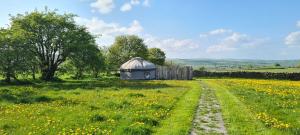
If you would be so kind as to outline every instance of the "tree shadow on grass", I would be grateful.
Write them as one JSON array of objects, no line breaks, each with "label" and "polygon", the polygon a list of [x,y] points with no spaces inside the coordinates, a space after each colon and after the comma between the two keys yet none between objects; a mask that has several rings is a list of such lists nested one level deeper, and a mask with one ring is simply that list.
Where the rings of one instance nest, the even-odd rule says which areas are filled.
[{"label": "tree shadow on grass", "polygon": [[0,101],[5,101],[13,103],[17,103],[18,104],[23,103],[27,104],[27,103],[44,102],[51,102],[53,99],[47,96],[43,95],[41,95],[35,91],[31,89],[23,88],[25,89],[19,89],[15,90],[9,89],[0,89]]},{"label": "tree shadow on grass", "polygon": [[110,88],[113,90],[124,89],[135,90],[144,89],[142,90],[153,89],[166,88],[171,87],[175,87],[164,83],[160,83],[154,82],[156,83],[151,83],[151,81],[134,81],[114,80],[89,80],[87,81],[81,80],[79,81],[68,81],[61,83],[49,83],[41,85],[35,85],[35,87],[39,88],[57,90],[65,90],[84,89],[89,90],[103,88]]},{"label": "tree shadow on grass", "polygon": [[35,88],[42,90],[73,90],[78,89],[89,90],[105,88],[111,88],[112,90],[127,89],[132,90],[136,90],[143,89],[141,90],[154,89],[165,88],[176,87],[167,84],[163,82],[156,81],[136,80],[130,80],[110,79],[102,79],[100,80],[68,80],[56,82],[38,82],[38,81],[26,83],[5,84],[3,85],[1,83],[0,87],[1,89],[1,86],[27,86]]}]

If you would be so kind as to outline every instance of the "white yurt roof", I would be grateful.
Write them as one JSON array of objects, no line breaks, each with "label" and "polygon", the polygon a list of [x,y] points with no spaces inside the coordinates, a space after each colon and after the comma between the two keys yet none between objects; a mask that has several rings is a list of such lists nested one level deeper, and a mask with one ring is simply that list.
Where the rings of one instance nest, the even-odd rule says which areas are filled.
[{"label": "white yurt roof", "polygon": [[136,57],[131,59],[125,63],[121,65],[120,69],[154,69],[156,68],[155,64],[151,63],[152,62],[147,61],[140,57]]}]

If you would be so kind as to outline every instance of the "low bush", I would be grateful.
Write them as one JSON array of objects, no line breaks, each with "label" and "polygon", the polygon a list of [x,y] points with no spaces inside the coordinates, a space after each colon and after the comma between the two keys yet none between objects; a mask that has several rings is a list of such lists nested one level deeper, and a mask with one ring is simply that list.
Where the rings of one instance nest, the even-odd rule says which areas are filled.
[{"label": "low bush", "polygon": [[140,93],[131,93],[127,95],[130,97],[145,97],[145,95]]},{"label": "low bush", "polygon": [[158,120],[155,119],[150,117],[142,116],[141,117],[135,118],[134,121],[143,123],[150,126],[158,126],[159,124]]},{"label": "low bush", "polygon": [[26,88],[22,89],[0,89],[0,100],[3,101],[14,103],[19,103],[26,104],[38,102],[49,102],[53,100],[53,99],[47,96],[41,95],[40,95],[35,91],[31,88]]},{"label": "low bush", "polygon": [[123,135],[149,135],[153,132],[150,128],[143,126],[144,125],[140,123],[136,123],[130,126],[126,127],[125,126],[122,132]]},{"label": "low bush", "polygon": [[106,120],[107,118],[105,116],[98,114],[94,115],[93,115],[90,120],[92,121],[90,122],[101,122]]}]

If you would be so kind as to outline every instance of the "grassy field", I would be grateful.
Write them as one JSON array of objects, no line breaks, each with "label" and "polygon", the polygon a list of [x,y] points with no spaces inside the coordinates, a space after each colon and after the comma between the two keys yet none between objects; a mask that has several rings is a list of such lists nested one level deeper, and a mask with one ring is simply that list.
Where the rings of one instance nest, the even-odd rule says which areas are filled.
[{"label": "grassy field", "polygon": [[278,134],[300,134],[300,82],[298,81],[288,81],[266,80],[235,79],[206,79],[205,82],[211,87],[216,90],[216,94],[221,105],[223,115],[226,125],[229,134],[271,134],[269,135]]},{"label": "grassy field", "polygon": [[0,134],[126,134],[141,134],[145,135],[150,134],[186,134],[189,132],[201,89],[197,81],[122,81],[115,79],[109,80],[104,80],[68,81],[56,83],[41,83],[26,85],[0,85]]},{"label": "grassy field", "polygon": [[[0,84],[0,134],[80,134],[129,135],[146,135],[150,134],[165,135],[183,135],[187,134],[191,131],[193,118],[197,119],[195,114],[198,104],[203,108],[218,105],[220,105],[220,109],[199,111],[199,133],[211,130],[208,128],[202,130],[201,125],[213,126],[210,122],[216,122],[224,120],[225,131],[229,134],[269,135],[292,134],[300,134],[300,81],[294,81],[265,80],[249,79],[202,79],[191,81],[177,81],[173,80],[167,81],[124,81],[113,79],[91,80],[67,80],[63,82],[49,82],[51,83],[39,82],[25,85],[12,85]],[[212,112],[217,114],[220,112],[222,119],[218,116],[207,121],[205,113],[207,113],[209,117]],[[215,105],[210,105],[204,101],[199,104],[200,94],[201,98],[205,98]],[[216,100],[212,100],[209,95],[213,96]],[[217,133],[213,130],[212,134]]]}]

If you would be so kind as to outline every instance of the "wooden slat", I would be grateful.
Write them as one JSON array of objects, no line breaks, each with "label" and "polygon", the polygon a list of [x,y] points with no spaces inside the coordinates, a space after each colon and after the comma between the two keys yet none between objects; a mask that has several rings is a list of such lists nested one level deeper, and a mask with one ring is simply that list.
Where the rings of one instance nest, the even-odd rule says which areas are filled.
[{"label": "wooden slat", "polygon": [[168,66],[170,67],[162,66],[157,66],[156,73],[156,79],[161,80],[191,80],[193,77],[193,68],[190,66],[183,66],[183,67],[176,65],[172,66]]}]

